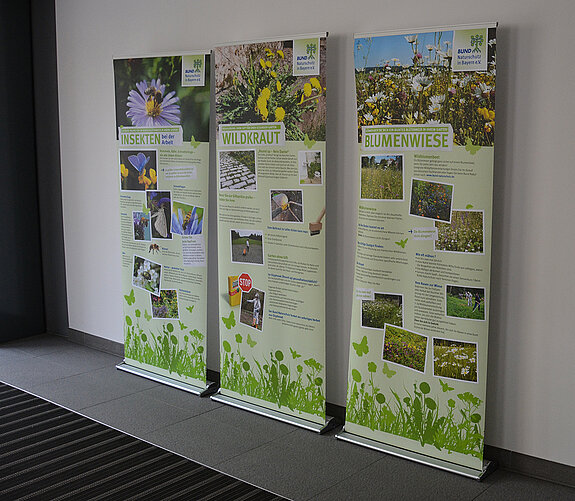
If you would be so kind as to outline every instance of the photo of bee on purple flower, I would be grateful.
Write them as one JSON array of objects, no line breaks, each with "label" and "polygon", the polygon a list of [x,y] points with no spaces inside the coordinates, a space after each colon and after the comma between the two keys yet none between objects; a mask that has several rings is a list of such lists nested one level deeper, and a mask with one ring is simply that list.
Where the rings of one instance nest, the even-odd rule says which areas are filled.
[{"label": "photo of bee on purple flower", "polygon": [[174,200],[173,207],[171,229],[172,233],[180,235],[198,235],[202,233],[204,216],[204,208],[194,206],[180,202]]},{"label": "photo of bee on purple flower", "polygon": [[170,230],[171,214],[171,193],[168,191],[147,191],[146,193],[147,207],[150,211],[152,238],[157,239],[172,239],[171,228]]},{"label": "photo of bee on purple flower", "polygon": [[168,57],[118,59],[114,60],[116,107],[116,128],[126,126],[145,127],[182,126],[184,141],[190,141],[193,137],[195,141],[209,142],[210,58],[205,56],[205,86],[182,86],[182,56],[172,56]]},{"label": "photo of bee on purple flower", "polygon": [[156,150],[120,150],[119,155],[121,191],[135,191],[154,190],[158,188],[157,179],[157,154]]},{"label": "photo of bee on purple flower", "polygon": [[139,241],[151,241],[151,234],[150,219],[149,214],[147,214],[142,211],[133,211],[132,216],[134,236],[134,240]]}]

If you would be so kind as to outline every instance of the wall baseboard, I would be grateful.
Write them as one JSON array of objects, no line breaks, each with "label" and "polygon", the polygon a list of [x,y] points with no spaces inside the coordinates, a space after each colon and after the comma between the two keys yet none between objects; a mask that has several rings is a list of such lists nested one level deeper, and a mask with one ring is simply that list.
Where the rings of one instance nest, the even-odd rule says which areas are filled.
[{"label": "wall baseboard", "polygon": [[[503,469],[547,481],[575,488],[575,467],[527,455],[485,444],[484,454],[486,459],[497,462],[498,466]],[[69,328],[67,336],[62,336],[75,343],[118,356],[124,357],[124,348],[123,344]],[[339,424],[344,424],[346,407],[326,402],[326,414],[335,418]],[[220,373],[207,368],[207,380],[220,384]],[[56,335],[60,334],[50,333]]]}]

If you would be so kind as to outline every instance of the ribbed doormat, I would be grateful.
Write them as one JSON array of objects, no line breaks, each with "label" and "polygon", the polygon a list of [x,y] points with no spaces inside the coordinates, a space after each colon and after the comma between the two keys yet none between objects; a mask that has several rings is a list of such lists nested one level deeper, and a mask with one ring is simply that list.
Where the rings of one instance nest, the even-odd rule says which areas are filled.
[{"label": "ribbed doormat", "polygon": [[276,495],[115,430],[51,403],[0,382],[0,500],[32,500],[53,501],[63,499],[83,500],[188,500],[235,500],[263,501],[285,499]]}]

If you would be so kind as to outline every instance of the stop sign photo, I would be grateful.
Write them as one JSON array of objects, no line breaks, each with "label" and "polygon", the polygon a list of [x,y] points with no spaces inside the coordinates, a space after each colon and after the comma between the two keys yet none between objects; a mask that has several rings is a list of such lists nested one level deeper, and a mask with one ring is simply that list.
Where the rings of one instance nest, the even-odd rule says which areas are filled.
[{"label": "stop sign photo", "polygon": [[242,273],[239,277],[238,282],[239,280],[239,285],[240,289],[244,292],[248,292],[251,290],[252,286],[252,280],[249,274],[245,273]]}]

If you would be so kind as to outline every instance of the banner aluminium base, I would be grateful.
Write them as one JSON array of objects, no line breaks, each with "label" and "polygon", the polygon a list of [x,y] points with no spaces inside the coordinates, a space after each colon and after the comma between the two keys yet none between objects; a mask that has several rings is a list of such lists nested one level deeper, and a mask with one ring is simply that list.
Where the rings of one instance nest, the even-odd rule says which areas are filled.
[{"label": "banner aluminium base", "polygon": [[335,418],[326,416],[326,423],[323,425],[293,416],[288,415],[274,410],[266,408],[232,397],[224,395],[218,392],[210,397],[212,400],[270,418],[321,434],[323,434],[335,428],[337,425]]},{"label": "banner aluminium base", "polygon": [[421,464],[457,474],[479,481],[483,479],[496,468],[496,464],[491,461],[484,460],[482,470],[478,470],[446,461],[442,460],[390,445],[382,443],[350,433],[344,430],[337,434],[335,438],[351,443],[369,448],[398,457],[416,462]]},{"label": "banner aluminium base", "polygon": [[217,383],[206,381],[206,387],[204,388],[179,381],[136,367],[130,365],[125,362],[122,362],[116,366],[117,369],[167,385],[202,397],[209,396],[217,391]]}]

